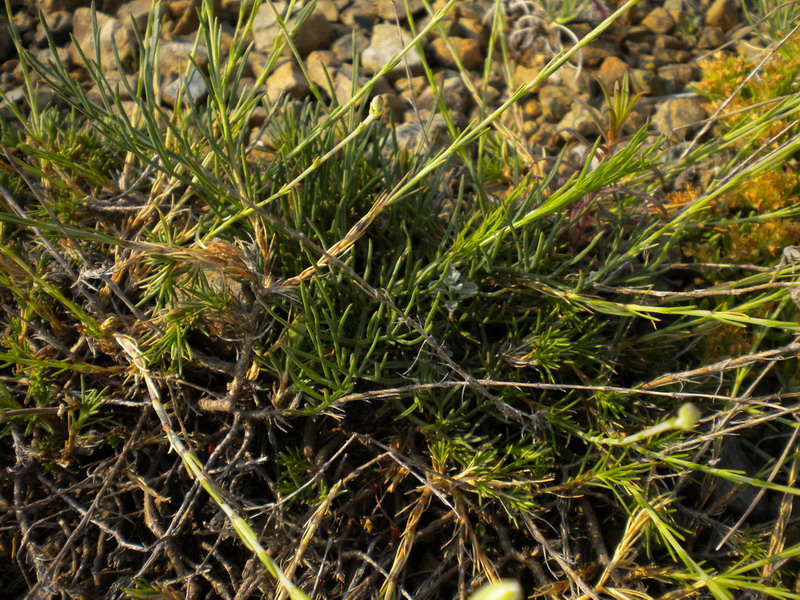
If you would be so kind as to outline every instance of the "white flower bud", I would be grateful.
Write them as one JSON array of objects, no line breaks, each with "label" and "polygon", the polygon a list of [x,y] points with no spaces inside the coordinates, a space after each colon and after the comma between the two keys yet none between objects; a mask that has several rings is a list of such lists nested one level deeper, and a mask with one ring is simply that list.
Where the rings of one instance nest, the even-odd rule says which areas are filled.
[{"label": "white flower bud", "polygon": [[701,414],[700,410],[692,403],[684,403],[679,409],[675,422],[675,426],[685,431],[688,431],[692,429],[700,418]]},{"label": "white flower bud", "polygon": [[497,582],[483,585],[471,595],[469,600],[522,600],[523,595],[520,584],[515,580],[504,579]]}]

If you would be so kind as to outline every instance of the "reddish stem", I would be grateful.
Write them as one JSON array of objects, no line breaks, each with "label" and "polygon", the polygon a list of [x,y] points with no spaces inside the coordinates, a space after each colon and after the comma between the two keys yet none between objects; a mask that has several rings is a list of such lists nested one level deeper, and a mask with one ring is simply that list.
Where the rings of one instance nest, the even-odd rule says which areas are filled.
[{"label": "reddish stem", "polygon": [[599,0],[591,0],[596,10],[599,12],[603,19],[607,19],[610,13],[603,3]]}]

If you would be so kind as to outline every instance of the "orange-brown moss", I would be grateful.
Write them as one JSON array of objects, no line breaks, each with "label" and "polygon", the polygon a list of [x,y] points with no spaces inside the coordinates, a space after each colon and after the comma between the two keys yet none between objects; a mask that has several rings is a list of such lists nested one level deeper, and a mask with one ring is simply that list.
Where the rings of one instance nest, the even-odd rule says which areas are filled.
[{"label": "orange-brown moss", "polygon": [[752,345],[752,335],[747,328],[724,324],[715,328],[704,336],[703,351],[704,360],[712,362],[726,358],[740,356],[748,353]]},{"label": "orange-brown moss", "polygon": [[[718,128],[723,131],[747,121],[753,121],[773,107],[775,100],[792,93],[800,75],[800,35],[796,35],[782,47],[781,52],[775,52],[769,59],[758,74],[751,78],[737,95],[725,106]],[[707,107],[712,114],[732,95],[740,84],[746,79],[757,63],[750,61],[744,57],[719,52],[706,60],[699,62],[704,74],[701,81],[693,85],[693,89],[707,101]],[[765,140],[780,133],[789,123],[778,121],[762,134],[760,139]]]},{"label": "orange-brown moss", "polygon": [[732,261],[758,263],[770,262],[779,256],[785,247],[795,244],[800,237],[800,223],[795,221],[778,220],[777,219],[754,224],[747,228],[743,227],[730,228],[728,233],[730,240],[730,249],[727,258]]},{"label": "orange-brown moss", "polygon": [[[797,244],[800,239],[800,222],[790,219],[770,218],[754,222],[736,223],[714,227],[712,237],[686,244],[684,253],[702,262],[720,260],[725,262],[772,263],[785,246]],[[751,217],[768,214],[800,203],[800,177],[788,168],[766,173],[752,180],[737,190],[717,198],[710,207],[712,214],[724,218]],[[684,204],[691,202],[698,191],[690,188],[671,194],[668,198],[668,208],[674,211]]]},{"label": "orange-brown moss", "polygon": [[672,216],[685,207],[693,202],[698,196],[701,190],[698,186],[689,186],[672,192],[667,195],[666,200],[663,205],[663,207],[667,212],[668,215]]}]

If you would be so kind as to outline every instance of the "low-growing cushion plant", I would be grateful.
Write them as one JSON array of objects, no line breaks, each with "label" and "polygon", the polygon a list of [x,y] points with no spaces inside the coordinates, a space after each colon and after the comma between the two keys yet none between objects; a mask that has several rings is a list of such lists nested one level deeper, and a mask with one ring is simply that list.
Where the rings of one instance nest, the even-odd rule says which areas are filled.
[{"label": "low-growing cushion plant", "polygon": [[[797,276],[788,236],[776,238],[775,252],[738,254],[744,224],[795,223],[797,202],[723,210],[723,200],[743,197],[770,178],[797,192],[787,171],[797,158],[799,96],[791,93],[677,152],[645,126],[626,138],[619,135],[632,98],[624,87],[607,93],[608,128],[575,166],[565,155],[533,157],[500,117],[638,2],[622,3],[601,25],[510,94],[501,107],[460,128],[440,102],[450,138],[443,144],[404,154],[371,79],[341,105],[319,88],[310,102],[266,98],[258,92],[287,44],[299,60],[290,35],[279,38],[253,89],[237,90],[258,0],[243,8],[226,57],[212,2],[202,3],[199,40],[209,55],[206,102],[179,99],[171,110],[161,105],[156,81],[160,11],[156,5],[138,42],[138,79],[126,102],[98,63],[99,50],[83,48],[92,95],[58,62],[41,63],[14,37],[28,87],[27,104],[1,116],[0,259],[2,449],[3,552],[30,594],[115,597],[465,598],[478,583],[513,577],[528,597],[568,598],[799,597],[794,579],[800,546],[792,522],[797,472]],[[437,32],[452,0],[415,28],[418,41]],[[509,583],[477,592],[475,600],[519,598],[519,588]],[[268,146],[251,145],[249,121],[261,109]],[[494,12],[491,44],[507,57],[502,11]],[[680,188],[681,176],[694,169],[708,173],[695,188]],[[59,102],[41,110],[34,96],[48,89]],[[399,54],[375,79],[403,59]]]}]

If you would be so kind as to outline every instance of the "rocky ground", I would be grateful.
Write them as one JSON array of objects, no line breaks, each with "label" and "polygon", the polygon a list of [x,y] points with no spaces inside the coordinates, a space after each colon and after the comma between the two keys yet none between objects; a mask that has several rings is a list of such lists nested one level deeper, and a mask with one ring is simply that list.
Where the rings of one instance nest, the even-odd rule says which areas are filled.
[{"label": "rocky ground", "polygon": [[[754,56],[761,50],[741,13],[738,0],[645,0],[547,83],[524,99],[518,110],[508,116],[534,152],[554,152],[566,143],[577,144],[581,138],[590,139],[599,132],[589,106],[602,108],[601,84],[609,90],[627,74],[634,92],[642,95],[628,125],[636,129],[650,119],[653,130],[681,139],[692,135],[708,115],[700,99],[691,90],[691,83],[700,79],[703,59],[718,50]],[[331,81],[338,101],[349,101],[353,75],[353,48],[360,52],[360,81],[379,70],[411,35],[405,7],[390,0],[318,0],[315,11],[295,34],[294,43],[305,61],[310,83],[287,48],[263,88],[271,101],[283,95],[305,99],[314,84],[327,91]],[[488,50],[494,2],[490,0],[461,0],[442,24],[476,90],[484,90],[484,109],[499,106],[508,96],[509,88],[530,80],[560,47],[567,47],[588,32],[615,6],[594,0],[564,26],[555,26],[533,0],[503,0],[502,5],[507,17],[512,72],[504,71],[499,51],[485,82],[484,63]],[[91,10],[83,0],[12,0],[13,21],[26,47],[45,63],[51,56],[45,32],[35,13],[41,10],[52,33],[60,60],[91,93],[92,86],[75,43],[88,50],[93,44]],[[436,99],[423,73],[423,59],[416,50],[376,85],[373,94],[383,94],[399,127],[396,135],[402,147],[412,150],[421,140],[419,120],[428,117]],[[137,49],[133,27],[145,30],[151,0],[103,0],[97,4],[101,54],[110,81],[124,77],[135,83],[134,59]],[[161,30],[159,73],[163,104],[174,104],[181,74],[185,73],[197,30],[199,0],[169,0],[164,3],[165,21]],[[458,70],[457,64],[443,40],[432,34],[424,44],[424,52],[441,87],[444,102],[463,125],[478,114],[478,104]],[[280,32],[272,6],[261,5],[253,27],[253,47],[241,86],[253,86]],[[23,101],[22,73],[14,46],[7,35],[0,36],[0,84],[6,103]],[[224,42],[229,44],[242,0],[221,0],[215,10],[223,23]],[[425,24],[427,13],[421,0],[410,0],[407,7],[417,29]],[[202,103],[207,93],[203,79],[189,75],[191,98]],[[120,59],[131,71],[118,73],[113,59],[112,40],[116,43]],[[208,58],[201,46],[196,62],[201,69]],[[277,2],[274,7],[283,14],[287,3]],[[52,95],[43,93],[39,102],[52,102]],[[444,121],[434,120],[433,128],[445,129]],[[7,27],[6,17],[0,17],[0,31]],[[253,136],[259,135],[258,123],[253,123]],[[286,23],[291,29],[295,16]]]}]

